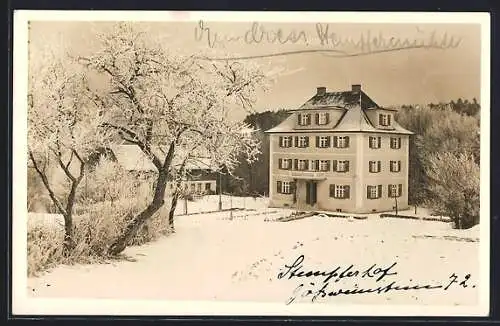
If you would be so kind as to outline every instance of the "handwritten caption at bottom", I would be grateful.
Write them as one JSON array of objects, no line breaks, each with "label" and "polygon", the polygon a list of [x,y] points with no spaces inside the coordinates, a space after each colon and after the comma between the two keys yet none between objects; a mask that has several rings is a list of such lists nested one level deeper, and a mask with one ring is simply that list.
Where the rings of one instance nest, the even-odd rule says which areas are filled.
[{"label": "handwritten caption at bottom", "polygon": [[[396,270],[397,262],[386,265],[373,264],[365,268],[360,268],[352,264],[347,266],[336,266],[329,270],[306,270],[303,265],[304,259],[304,255],[299,255],[291,265],[285,264],[276,277],[280,280],[303,279],[315,280],[316,282],[308,281],[304,281],[297,286],[293,291],[292,295],[287,299],[286,304],[290,304],[298,298],[309,300],[314,302],[331,297],[335,297],[343,295],[384,294],[391,292],[406,291],[427,291],[436,290],[447,291],[453,287],[468,288],[474,288],[477,286],[470,283],[471,274],[465,274],[462,276],[452,273],[449,278],[432,284],[428,283],[417,283],[410,279],[408,283],[403,283],[394,279],[399,274]],[[373,285],[362,287],[356,283],[352,286],[342,287],[337,284],[341,281],[348,279],[358,282],[362,280],[369,281],[373,281]]]}]

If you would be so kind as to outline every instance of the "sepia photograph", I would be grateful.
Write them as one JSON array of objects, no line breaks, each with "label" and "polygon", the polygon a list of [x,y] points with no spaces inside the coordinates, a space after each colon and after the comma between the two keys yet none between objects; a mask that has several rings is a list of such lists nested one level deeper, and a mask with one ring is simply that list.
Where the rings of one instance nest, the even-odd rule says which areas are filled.
[{"label": "sepia photograph", "polygon": [[12,241],[13,313],[23,315],[236,315],[485,316],[489,313],[489,97],[490,27],[487,13],[167,12],[16,11],[14,16],[13,191]]}]

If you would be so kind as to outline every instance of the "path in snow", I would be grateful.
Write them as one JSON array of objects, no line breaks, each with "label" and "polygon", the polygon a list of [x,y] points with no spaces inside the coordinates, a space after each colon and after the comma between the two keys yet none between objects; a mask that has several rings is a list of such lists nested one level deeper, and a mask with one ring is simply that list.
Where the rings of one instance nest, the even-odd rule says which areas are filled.
[{"label": "path in snow", "polygon": [[396,281],[404,285],[447,284],[451,274],[455,273],[461,277],[467,273],[471,274],[467,289],[454,285],[447,290],[394,291],[386,294],[343,295],[322,299],[334,303],[380,303],[464,305],[476,304],[478,289],[478,242],[465,242],[442,238],[447,235],[457,237],[464,231],[450,230],[446,223],[374,218],[350,221],[346,219],[313,217],[291,222],[264,222],[265,215],[253,215],[242,219],[243,212],[234,212],[235,220],[227,220],[229,212],[204,215],[178,216],[176,224],[177,233],[152,243],[137,247],[127,248],[125,254],[137,261],[122,261],[99,265],[61,266],[42,276],[28,279],[28,291],[33,297],[47,297],[189,300],[244,300],[285,302],[299,284],[322,284],[320,278],[305,278],[278,279],[277,275],[285,264],[292,264],[301,253],[305,256],[304,269],[315,270],[321,269],[330,270],[337,265],[348,266],[353,263],[355,268],[364,269],[376,263],[382,266],[389,266],[396,261],[394,269],[398,274],[378,283],[371,279],[348,278],[338,282],[330,281],[331,289],[355,287],[374,287]]}]

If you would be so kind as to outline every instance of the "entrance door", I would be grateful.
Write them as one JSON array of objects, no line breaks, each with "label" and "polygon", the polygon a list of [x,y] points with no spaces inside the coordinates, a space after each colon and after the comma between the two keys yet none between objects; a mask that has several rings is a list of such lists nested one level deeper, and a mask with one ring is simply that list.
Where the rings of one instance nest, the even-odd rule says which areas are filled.
[{"label": "entrance door", "polygon": [[313,206],[317,201],[317,183],[313,181],[310,181],[306,182],[306,203],[309,205]]}]

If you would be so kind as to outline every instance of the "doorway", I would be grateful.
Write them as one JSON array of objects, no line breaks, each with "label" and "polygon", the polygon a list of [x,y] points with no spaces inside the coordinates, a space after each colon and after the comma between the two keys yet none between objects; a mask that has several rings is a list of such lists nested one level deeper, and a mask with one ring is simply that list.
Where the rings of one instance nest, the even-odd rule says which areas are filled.
[{"label": "doorway", "polygon": [[317,200],[317,182],[313,181],[307,181],[306,184],[306,204],[310,205],[312,206],[316,204]]}]

